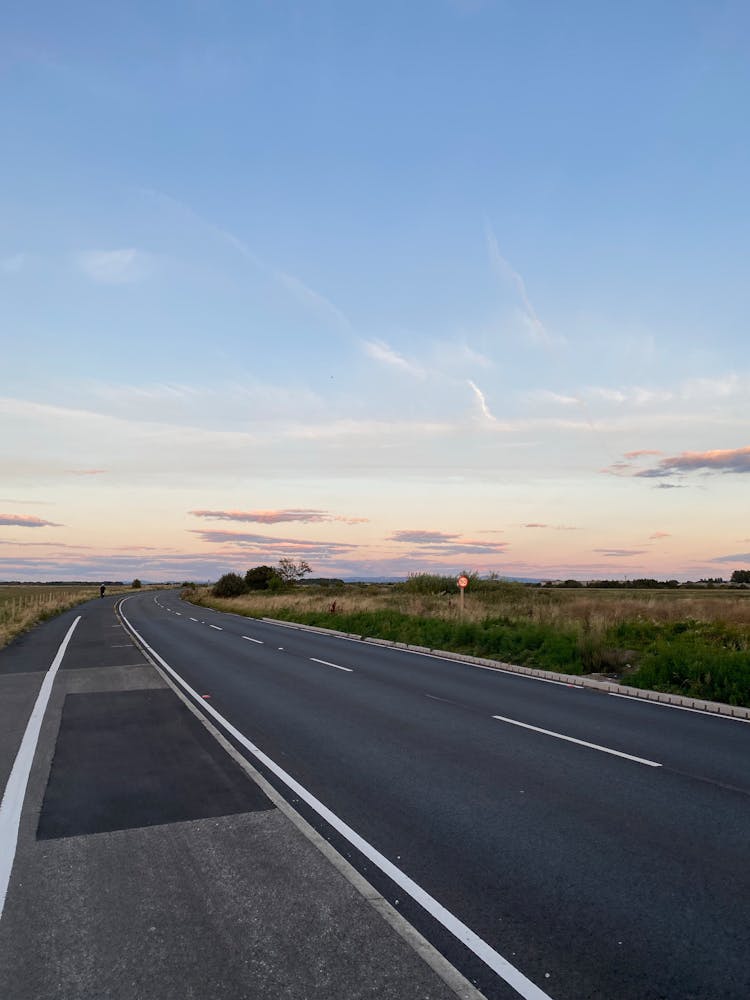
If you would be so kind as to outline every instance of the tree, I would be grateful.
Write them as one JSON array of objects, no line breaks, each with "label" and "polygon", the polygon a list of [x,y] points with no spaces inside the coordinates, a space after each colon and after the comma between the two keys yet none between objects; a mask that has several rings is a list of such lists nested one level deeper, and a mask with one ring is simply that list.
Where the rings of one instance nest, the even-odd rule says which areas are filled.
[{"label": "tree", "polygon": [[734,570],[729,581],[734,584],[750,584],[750,570]]},{"label": "tree", "polygon": [[277,574],[285,584],[293,584],[300,580],[307,574],[311,573],[311,568],[306,561],[300,560],[296,562],[288,558],[282,558],[279,563],[277,569]]},{"label": "tree", "polygon": [[132,580],[131,589],[140,589],[142,586],[141,580],[137,578],[136,578]]},{"label": "tree", "polygon": [[223,574],[212,589],[212,595],[219,597],[231,597],[238,596],[246,592],[245,582],[242,576],[233,572]]},{"label": "tree", "polygon": [[269,589],[273,580],[280,578],[277,570],[272,567],[265,565],[260,565],[247,570],[244,580],[247,590],[264,590]]}]

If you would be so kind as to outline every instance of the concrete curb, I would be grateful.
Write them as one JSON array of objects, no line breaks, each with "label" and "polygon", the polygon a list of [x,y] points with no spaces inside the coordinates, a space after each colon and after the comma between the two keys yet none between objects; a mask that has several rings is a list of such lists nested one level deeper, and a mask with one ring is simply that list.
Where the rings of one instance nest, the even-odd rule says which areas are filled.
[{"label": "concrete curb", "polygon": [[750,707],[736,706],[663,692],[648,690],[582,676],[531,668],[496,660],[371,637],[265,617],[263,621],[270,623],[342,638],[353,639],[373,644],[420,653],[494,669],[590,689],[609,694],[617,694],[639,699],[737,719],[750,720]]}]

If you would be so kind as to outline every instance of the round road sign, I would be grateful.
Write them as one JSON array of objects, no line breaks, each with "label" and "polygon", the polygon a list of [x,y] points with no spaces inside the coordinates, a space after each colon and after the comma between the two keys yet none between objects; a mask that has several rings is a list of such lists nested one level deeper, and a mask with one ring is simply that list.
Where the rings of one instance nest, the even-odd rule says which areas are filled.
[{"label": "round road sign", "polygon": [[458,578],[457,583],[458,587],[462,589],[466,588],[469,582],[468,578],[464,575],[463,575]]}]

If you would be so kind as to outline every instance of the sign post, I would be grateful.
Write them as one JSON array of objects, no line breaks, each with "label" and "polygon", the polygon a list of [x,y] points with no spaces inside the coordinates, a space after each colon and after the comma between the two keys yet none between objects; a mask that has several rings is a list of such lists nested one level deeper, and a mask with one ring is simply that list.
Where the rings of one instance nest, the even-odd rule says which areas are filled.
[{"label": "sign post", "polygon": [[460,596],[460,614],[463,618],[464,608],[464,593],[469,581],[467,576],[462,575],[457,579],[457,584],[459,588]]}]

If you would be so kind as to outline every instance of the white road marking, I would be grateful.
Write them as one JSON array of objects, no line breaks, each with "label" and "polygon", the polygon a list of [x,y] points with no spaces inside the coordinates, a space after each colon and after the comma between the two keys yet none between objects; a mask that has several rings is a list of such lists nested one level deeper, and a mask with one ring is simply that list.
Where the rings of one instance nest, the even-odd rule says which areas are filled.
[{"label": "white road marking", "polygon": [[737,716],[731,716],[714,712],[692,708],[686,706],[676,705],[664,702],[622,694],[615,692],[607,692],[610,696],[630,700],[644,704],[653,705],[658,707],[674,709],[697,714],[707,715],[714,718],[745,723],[746,724],[750,723],[750,719]]},{"label": "white road marking", "polygon": [[340,670],[349,672],[353,672],[352,668],[342,666],[326,661],[312,657],[311,656],[310,661],[329,666]]},{"label": "white road marking", "polygon": [[197,622],[198,620],[196,618],[192,617],[189,619],[194,622]]},{"label": "white road marking", "polygon": [[182,613],[180,612],[175,612],[178,616],[182,616]]},{"label": "white road marking", "polygon": [[195,701],[250,753],[263,764],[291,790],[405,892],[518,993],[525,1000],[553,1000],[550,996],[530,980],[526,976],[369,843],[256,746],[193,689],[145,640],[124,615],[122,601],[120,613],[132,634],[136,637],[154,658]]},{"label": "white road marking", "polygon": [[252,637],[243,635],[242,638],[249,641],[259,644],[264,644],[263,641],[256,639]]},{"label": "white road marking", "polygon": [[132,648],[133,644],[131,641],[130,643],[126,644],[119,644],[113,645],[109,648]]},{"label": "white road marking", "polygon": [[44,679],[28,722],[0,804],[0,917],[1,919],[16,850],[20,820],[27,785],[46,708],[57,672],[74,631],[81,619],[80,615],[74,620],[62,642]]},{"label": "white road marking", "polygon": [[209,627],[210,627],[216,630],[223,630],[223,628],[219,626],[214,625],[210,623],[209,622]]},{"label": "white road marking", "polygon": [[508,718],[493,714],[492,718],[497,720],[569,742],[590,748],[652,767],[662,767],[661,763],[656,762],[575,738]]}]

